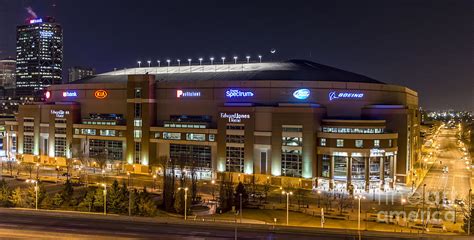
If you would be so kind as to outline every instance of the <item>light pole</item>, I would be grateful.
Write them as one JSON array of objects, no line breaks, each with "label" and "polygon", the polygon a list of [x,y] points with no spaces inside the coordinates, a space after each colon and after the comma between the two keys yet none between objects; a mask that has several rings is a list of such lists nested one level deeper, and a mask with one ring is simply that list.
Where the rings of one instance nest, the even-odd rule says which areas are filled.
[{"label": "light pole", "polygon": [[187,58],[189,67],[190,73],[191,71],[191,64],[192,60],[190,57],[188,60]]},{"label": "light pole", "polygon": [[106,211],[107,207],[106,209],[107,201],[107,187],[106,183],[103,183],[102,185],[104,188],[103,192],[104,196],[104,215],[108,214],[106,213],[107,209]]},{"label": "light pole", "polygon": [[240,223],[242,223],[242,193],[239,193],[240,203],[240,214],[239,212],[240,216]]},{"label": "light pole", "polygon": [[184,220],[187,220],[187,193],[188,189],[186,186],[185,188],[179,187],[178,190],[184,190],[185,193],[184,198]]},{"label": "light pole", "polygon": [[178,65],[179,68],[180,66],[180,64],[181,60],[179,59],[177,59]]},{"label": "light pole", "polygon": [[167,72],[168,74],[169,70],[171,60],[169,59],[166,60],[167,64]]},{"label": "light pole", "polygon": [[403,198],[401,199],[401,203],[403,210],[404,215],[403,216],[405,215],[405,206],[406,200],[407,199]]},{"label": "light pole", "polygon": [[148,63],[148,67],[151,67],[151,61],[149,60],[146,62]]},{"label": "light pole", "polygon": [[158,67],[161,67],[161,62],[162,61],[158,60],[157,59]]},{"label": "light pole", "polygon": [[250,58],[250,56],[246,56],[247,62],[248,65]]},{"label": "light pole", "polygon": [[424,230],[425,220],[424,222],[425,217],[424,215],[425,213],[424,209],[425,201],[425,190],[426,184],[424,184],[422,190],[422,195],[423,193],[422,198],[422,220],[423,228]]},{"label": "light pole", "polygon": [[259,59],[260,64],[262,61],[262,55],[258,55]]},{"label": "light pole", "polygon": [[36,171],[37,169],[36,173],[37,171],[36,176],[36,180],[39,180],[39,168],[40,164],[38,163],[36,163],[36,169],[37,167]]},{"label": "light pole", "polygon": [[141,65],[141,61],[137,61],[138,66],[140,69]]},{"label": "light pole", "polygon": [[38,181],[36,180],[29,179],[25,181],[28,183],[32,183],[35,184],[35,188],[34,186],[35,192],[35,209],[38,210]]},{"label": "light pole", "polygon": [[129,193],[129,216],[131,216],[131,199],[132,191],[130,187],[130,180],[131,176],[130,172],[127,172],[128,178],[128,186],[130,190]]},{"label": "light pole", "polygon": [[213,62],[215,58],[213,57],[210,58],[211,64],[212,66],[213,64]]},{"label": "light pole", "polygon": [[289,225],[289,196],[293,194],[292,192],[287,192],[283,191],[282,194],[285,195],[286,195],[287,201],[286,218],[286,225]]},{"label": "light pole", "polygon": [[225,60],[226,58],[225,57],[221,57],[222,62],[223,66],[225,64]]},{"label": "light pole", "polygon": [[238,63],[237,62],[238,57],[236,56],[233,57],[234,61],[234,64]]},{"label": "light pole", "polygon": [[359,196],[355,197],[358,199],[358,231],[360,231],[360,227],[361,215],[360,217],[361,213],[361,199],[365,199],[365,197],[363,196]]},{"label": "light pole", "polygon": [[215,179],[211,180],[212,188],[212,195],[214,201],[215,198],[215,180],[213,180]]},{"label": "light pole", "polygon": [[200,59],[198,59],[201,67],[203,59],[204,58],[199,58]]},{"label": "light pole", "polygon": [[318,197],[318,208],[320,208],[320,197],[321,191],[319,190],[317,191]]}]

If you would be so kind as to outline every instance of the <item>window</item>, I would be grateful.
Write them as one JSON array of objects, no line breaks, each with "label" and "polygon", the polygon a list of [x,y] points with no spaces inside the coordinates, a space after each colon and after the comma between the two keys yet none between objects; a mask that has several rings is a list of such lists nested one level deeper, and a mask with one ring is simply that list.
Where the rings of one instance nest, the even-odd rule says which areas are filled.
[{"label": "window", "polygon": [[243,172],[244,166],[244,148],[240,147],[228,147],[230,146],[226,147],[226,171],[233,172]]},{"label": "window", "polygon": [[155,132],[154,134],[154,138],[159,139],[161,134],[159,133],[161,132]]},{"label": "window", "polygon": [[140,119],[135,119],[134,122],[134,126],[137,127],[141,127],[142,125],[142,120]]},{"label": "window", "polygon": [[137,98],[142,98],[142,92],[141,88],[135,88],[134,97]]},{"label": "window", "polygon": [[209,134],[208,137],[209,141],[213,141],[211,142],[215,141],[215,135],[213,134]]},{"label": "window", "polygon": [[165,132],[163,132],[163,139],[174,140],[181,140],[181,133]]},{"label": "window", "polygon": [[134,163],[140,164],[141,160],[141,143],[139,142],[135,142],[135,146],[134,159]]},{"label": "window", "polygon": [[86,135],[96,135],[96,129],[81,129],[81,134]]},{"label": "window", "polygon": [[66,138],[62,137],[56,137],[54,142],[55,152],[55,157],[65,157],[66,155]]},{"label": "window", "polygon": [[244,135],[226,135],[226,143],[244,143],[245,139]]},{"label": "window", "polygon": [[339,147],[344,147],[344,140],[342,139],[337,139],[336,146]]},{"label": "window", "polygon": [[33,136],[24,136],[23,149],[24,153],[27,154],[33,154],[34,138]]},{"label": "window", "polygon": [[211,147],[209,146],[192,145],[178,144],[170,144],[170,158],[176,161],[176,162],[180,162],[180,160],[184,160],[185,167],[193,167],[210,169],[212,165],[211,160]]},{"label": "window", "polygon": [[355,140],[355,147],[358,148],[363,148],[363,140]]},{"label": "window", "polygon": [[32,126],[24,126],[24,132],[34,132],[34,127]]},{"label": "window", "polygon": [[101,155],[107,154],[106,156],[107,160],[122,160],[123,152],[123,148],[122,141],[104,140],[89,139],[89,153],[90,157],[95,158]]},{"label": "window", "polygon": [[285,146],[302,146],[302,141],[303,141],[301,137],[283,137],[282,140],[282,145]]},{"label": "window", "polygon": [[193,141],[205,141],[205,134],[188,133],[186,135],[186,140]]},{"label": "window", "polygon": [[393,147],[393,140],[391,139],[388,140],[388,145],[389,147]]},{"label": "window", "polygon": [[331,158],[331,156],[329,155],[322,155],[322,177],[326,177],[329,178],[330,176]]},{"label": "window", "polygon": [[141,104],[139,103],[135,103],[134,116],[136,118],[141,118],[142,114],[141,113]]},{"label": "window", "polygon": [[141,138],[142,136],[142,131],[140,130],[134,130],[134,138]]},{"label": "window", "polygon": [[380,140],[376,140],[378,139],[374,140],[374,147],[376,148],[380,147]]},{"label": "window", "polygon": [[66,134],[66,128],[55,128],[55,134]]},{"label": "window", "polygon": [[282,152],[281,158],[282,174],[283,176],[300,177],[301,177],[302,173],[302,152],[299,150],[287,150],[283,149]]},{"label": "window", "polygon": [[326,140],[327,142],[326,138],[321,138],[320,141],[320,146],[326,146]]},{"label": "window", "polygon": [[116,130],[102,130],[104,129],[100,130],[100,135],[103,136],[115,136],[116,134]]}]

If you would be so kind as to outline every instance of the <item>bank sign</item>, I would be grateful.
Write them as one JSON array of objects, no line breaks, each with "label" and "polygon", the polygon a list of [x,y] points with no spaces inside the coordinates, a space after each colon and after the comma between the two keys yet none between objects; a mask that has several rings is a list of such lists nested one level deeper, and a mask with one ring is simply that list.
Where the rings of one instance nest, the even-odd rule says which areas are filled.
[{"label": "bank sign", "polygon": [[62,91],[62,96],[65,97],[77,97],[78,95],[79,94],[75,91],[64,91],[63,93]]},{"label": "bank sign", "polygon": [[341,92],[333,91],[329,93],[329,100],[331,101],[339,99],[360,99],[364,97],[364,93],[356,92]]},{"label": "bank sign", "polygon": [[250,119],[250,114],[236,113],[220,113],[220,117],[223,118],[227,118],[229,122],[234,123],[239,123],[243,120],[241,119]]}]

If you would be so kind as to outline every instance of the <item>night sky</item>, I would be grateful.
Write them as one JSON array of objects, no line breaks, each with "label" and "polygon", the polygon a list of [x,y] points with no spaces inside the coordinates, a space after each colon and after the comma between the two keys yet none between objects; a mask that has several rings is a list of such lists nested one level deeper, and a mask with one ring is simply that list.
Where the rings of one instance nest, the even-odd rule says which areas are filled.
[{"label": "night sky", "polygon": [[[178,59],[220,57],[226,55],[228,59],[237,54],[242,60],[247,54],[255,57],[262,53],[264,61],[303,58],[327,65],[362,74],[384,82],[406,86],[419,92],[420,106],[432,110],[453,108],[459,110],[474,110],[474,0],[434,0],[418,1],[414,0],[370,1],[339,0],[323,1],[265,1],[261,0],[241,1],[171,0],[167,1],[151,0],[0,0],[0,57],[15,56],[15,38],[16,25],[22,24],[29,15],[25,8],[31,6],[38,16],[55,16],[64,28],[64,69],[77,65],[95,67],[99,73],[117,68],[134,67],[137,60]],[[278,51],[272,57],[269,51],[274,48]]]}]

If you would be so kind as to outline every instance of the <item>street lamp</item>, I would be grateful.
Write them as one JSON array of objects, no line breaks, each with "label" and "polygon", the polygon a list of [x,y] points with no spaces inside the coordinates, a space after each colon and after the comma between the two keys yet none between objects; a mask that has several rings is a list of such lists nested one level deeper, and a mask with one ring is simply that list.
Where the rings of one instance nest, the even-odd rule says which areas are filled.
[{"label": "street lamp", "polygon": [[185,191],[184,200],[184,220],[187,220],[187,193],[188,189],[186,186],[185,188],[179,187],[178,190],[183,190]]},{"label": "street lamp", "polygon": [[289,192],[282,191],[283,196],[284,195],[286,195],[287,199],[287,203],[286,206],[287,204],[286,219],[286,225],[289,225],[289,196],[293,194],[291,191]]},{"label": "street lamp", "polygon": [[37,172],[36,177],[37,180],[39,180],[39,170],[40,164],[38,163],[36,163]]},{"label": "street lamp", "polygon": [[425,190],[426,184],[424,184],[422,190],[422,195],[423,193],[422,198],[422,220],[423,228],[424,230],[425,220],[424,222],[425,216],[424,217],[425,212],[425,206],[424,208],[425,202]]},{"label": "street lamp", "polygon": [[151,67],[151,61],[149,60],[146,62],[148,63],[148,67]]},{"label": "street lamp", "polygon": [[361,215],[361,199],[365,199],[365,197],[363,196],[356,196],[356,197],[358,200],[358,231],[360,231],[360,227]]},{"label": "street lamp", "polygon": [[318,208],[320,208],[320,197],[321,191],[319,190],[317,191],[318,197]]},{"label": "street lamp", "polygon": [[239,212],[240,216],[240,223],[242,223],[242,193],[239,193],[240,203],[240,214]]},{"label": "street lamp", "polygon": [[237,62],[238,57],[236,56],[233,57],[234,61],[234,64],[238,63]]},{"label": "street lamp", "polygon": [[34,186],[35,192],[35,209],[38,210],[38,181],[36,180],[29,179],[25,181],[28,183],[29,183],[35,184],[35,188]]},{"label": "street lamp", "polygon": [[161,62],[162,61],[158,60],[157,59],[158,67],[161,67]]},{"label": "street lamp", "polygon": [[181,60],[179,59],[177,59],[178,65],[179,67],[180,65]]},{"label": "street lamp", "polygon": [[405,207],[406,199],[404,198],[402,198],[401,201],[402,206],[404,214],[405,214]]},{"label": "street lamp", "polygon": [[251,56],[246,56],[247,62],[248,63],[249,63],[250,57]]},{"label": "street lamp", "polygon": [[104,196],[104,215],[106,215],[106,211],[107,207],[106,209],[107,201],[107,197],[106,199],[107,193],[107,187],[106,183],[103,183],[102,185],[104,188],[103,192]]},{"label": "street lamp", "polygon": [[171,60],[169,59],[166,60],[167,64],[167,72],[168,74],[169,70]]},{"label": "street lamp", "polygon": [[260,64],[262,61],[262,55],[258,55],[259,59]]},{"label": "street lamp", "polygon": [[199,60],[200,65],[202,65],[203,58],[199,58],[198,60]]},{"label": "street lamp", "polygon": [[215,180],[213,180],[215,179],[211,180],[212,187],[212,191],[213,201],[215,198]]},{"label": "street lamp", "polygon": [[213,57],[210,58],[211,64],[212,66],[213,64],[213,62],[215,58]]},{"label": "street lamp", "polygon": [[140,69],[141,65],[141,61],[137,61],[138,66]]},{"label": "street lamp", "polygon": [[224,66],[225,62],[226,57],[221,57],[222,63]]}]

